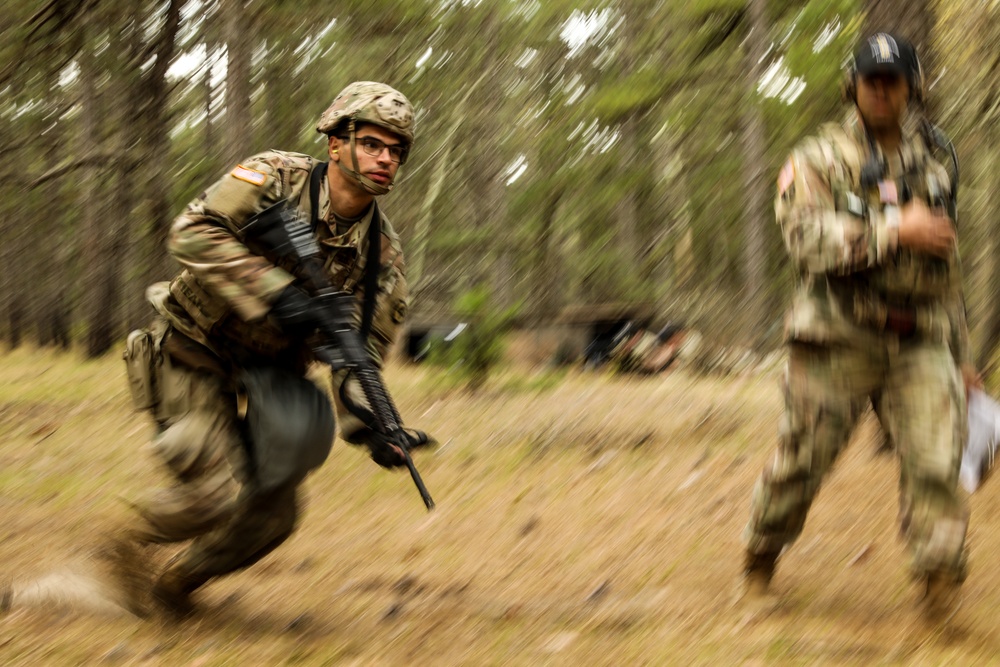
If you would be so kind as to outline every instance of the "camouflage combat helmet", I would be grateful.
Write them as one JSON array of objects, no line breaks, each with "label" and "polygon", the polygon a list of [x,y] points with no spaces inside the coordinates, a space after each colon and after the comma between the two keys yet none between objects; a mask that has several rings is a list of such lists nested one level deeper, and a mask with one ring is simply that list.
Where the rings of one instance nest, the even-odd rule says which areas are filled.
[{"label": "camouflage combat helmet", "polygon": [[331,105],[322,115],[317,126],[317,131],[329,135],[344,122],[371,123],[382,127],[400,136],[410,146],[413,142],[413,109],[408,99],[394,88],[382,83],[362,81],[350,84],[338,94]]},{"label": "camouflage combat helmet", "polygon": [[[404,162],[413,142],[413,109],[406,97],[393,88],[383,83],[362,81],[351,83],[337,95],[330,107],[323,113],[317,126],[317,131],[332,136],[339,130],[346,129],[354,165],[358,165],[356,143],[356,128],[358,124],[367,123],[379,126],[399,136],[405,145],[403,157],[400,163]],[[344,161],[337,161],[339,169],[356,180],[362,187],[372,194],[381,195],[388,193],[392,188],[392,184],[384,185],[375,182],[344,163]]]}]

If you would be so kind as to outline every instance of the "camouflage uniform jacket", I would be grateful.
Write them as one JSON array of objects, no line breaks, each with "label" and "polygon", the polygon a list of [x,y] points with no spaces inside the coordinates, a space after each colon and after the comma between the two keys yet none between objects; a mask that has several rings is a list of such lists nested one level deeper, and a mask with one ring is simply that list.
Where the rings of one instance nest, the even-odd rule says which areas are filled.
[{"label": "camouflage uniform jacket", "polygon": [[[307,220],[311,218],[309,190],[310,173],[319,161],[304,154],[270,151],[248,158],[198,196],[173,223],[168,248],[184,270],[167,285],[159,284],[152,287],[148,295],[155,308],[180,331],[223,357],[236,362],[289,360],[301,365],[304,353],[266,317],[276,296],[294,280],[290,267],[281,267],[249,251],[242,241],[242,228],[248,219],[284,198]],[[357,295],[356,322],[360,322],[368,232],[374,206],[366,216],[338,235],[325,178],[318,202],[320,224],[316,233],[322,250],[327,253],[326,268],[335,286]],[[383,214],[381,221],[382,237],[377,299],[371,339],[377,353],[383,356],[406,312],[407,298],[403,256],[398,237]]]},{"label": "camouflage uniform jacket", "polygon": [[785,339],[823,344],[846,344],[865,340],[865,336],[885,331],[889,308],[905,308],[915,316],[916,336],[948,343],[957,362],[967,362],[970,355],[961,281],[961,267],[957,249],[947,261],[898,248],[899,207],[910,198],[920,198],[933,207],[950,194],[951,186],[946,169],[934,159],[919,133],[906,128],[897,156],[879,156],[887,167],[881,180],[864,189],[860,172],[869,159],[870,145],[860,123],[854,116],[844,124],[824,124],[817,136],[805,139],[794,150],[779,175],[775,211],[797,278],[796,290],[785,323]]}]

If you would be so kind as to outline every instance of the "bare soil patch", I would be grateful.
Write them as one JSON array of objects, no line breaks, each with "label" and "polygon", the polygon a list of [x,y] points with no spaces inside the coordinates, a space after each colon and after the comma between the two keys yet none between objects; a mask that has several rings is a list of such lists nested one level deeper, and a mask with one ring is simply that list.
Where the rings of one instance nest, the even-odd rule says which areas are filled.
[{"label": "bare soil patch", "polygon": [[[819,497],[802,538],[781,562],[775,582],[779,601],[769,608],[737,601],[742,532],[753,482],[773,448],[780,399],[775,375],[704,379],[679,372],[646,379],[578,372],[556,377],[537,371],[510,370],[474,396],[451,388],[434,369],[394,365],[386,374],[406,422],[436,434],[443,446],[416,461],[439,507],[428,515],[407,476],[379,470],[362,452],[338,441],[329,462],[307,482],[308,505],[299,532],[258,566],[212,583],[199,594],[199,614],[176,626],[75,604],[17,606],[0,620],[0,665],[452,665],[987,664],[997,662],[1000,643],[993,616],[1000,600],[996,567],[1000,505],[992,482],[971,498],[971,573],[959,615],[946,627],[927,627],[919,616],[896,523],[898,466],[891,457],[874,458],[876,426],[867,419]],[[144,416],[130,412],[119,358],[84,363],[73,356],[19,350],[0,356],[0,574],[21,585],[86,564],[104,529],[127,512],[124,500],[161,481],[143,448],[151,432]]]}]

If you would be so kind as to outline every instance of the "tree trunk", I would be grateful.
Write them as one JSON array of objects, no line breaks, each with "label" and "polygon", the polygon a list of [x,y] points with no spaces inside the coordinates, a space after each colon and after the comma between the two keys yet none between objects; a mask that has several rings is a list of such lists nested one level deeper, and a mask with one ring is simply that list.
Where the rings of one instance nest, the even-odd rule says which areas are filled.
[{"label": "tree trunk", "polygon": [[465,120],[466,116],[465,112],[469,98],[485,78],[484,73],[471,85],[467,87],[464,94],[452,112],[450,123],[441,140],[442,152],[438,158],[414,228],[409,276],[411,294],[415,300],[421,290],[431,222],[434,212],[434,205],[443,188],[452,160],[452,148],[460,126]]},{"label": "tree trunk", "polygon": [[[64,299],[66,277],[69,273],[67,260],[72,254],[72,239],[66,239],[66,215],[71,215],[74,208],[61,201],[61,185],[59,179],[50,179],[41,184],[30,195],[32,205],[22,214],[31,218],[31,250],[19,260],[24,262],[32,297],[29,301],[29,316],[35,341],[41,347],[64,345],[68,335]],[[48,118],[40,115],[36,121],[44,168],[47,172],[58,168],[65,157],[62,138],[64,125],[58,124],[52,126]],[[42,87],[56,95],[58,90],[55,72],[47,71],[42,74]]]},{"label": "tree trunk", "polygon": [[[213,106],[213,98],[215,90],[212,80],[214,64],[209,53],[209,59],[205,63],[205,68],[202,80],[202,94],[205,117],[204,124],[204,153],[207,160],[213,160],[218,151],[217,131]],[[208,169],[209,173],[214,173],[214,169]]]},{"label": "tree trunk", "polygon": [[[107,253],[107,208],[102,169],[95,166],[86,170],[81,178],[80,203],[83,242],[82,251],[83,303],[87,326],[85,350],[88,357],[98,356],[111,347],[113,306],[105,301],[104,266],[113,262]],[[98,39],[88,32],[88,42],[84,44],[79,56],[81,99],[81,117],[82,133],[78,144],[84,156],[95,155],[100,151],[101,131],[105,120],[97,84],[100,75],[94,53]]]},{"label": "tree trunk", "polygon": [[251,151],[250,139],[253,135],[250,92],[251,88],[251,33],[247,13],[243,0],[221,0],[220,5],[228,57],[225,102],[226,106],[225,123],[226,147],[224,153],[227,167],[231,166]]},{"label": "tree trunk", "polygon": [[[59,180],[51,180],[40,186],[42,203],[36,214],[38,242],[34,244],[35,253],[33,273],[37,299],[33,307],[34,331],[37,343],[41,346],[69,347],[69,301],[66,294],[74,241],[63,214],[70,209],[63,200]],[[47,153],[50,170],[58,165],[61,144],[58,140],[59,128],[55,127],[49,131],[53,135],[50,148]]]},{"label": "tree trunk", "polygon": [[765,270],[767,257],[766,246],[766,231],[769,218],[767,194],[769,190],[763,167],[766,163],[766,141],[764,121],[756,89],[763,67],[763,59],[769,46],[766,11],[766,0],[749,0],[748,11],[750,33],[746,39],[745,54],[748,74],[742,133],[743,161],[742,167],[745,202],[743,209],[743,227],[744,233],[742,253],[743,282],[742,293],[743,320],[749,339],[757,346],[763,343],[766,299]]},{"label": "tree trunk", "polygon": [[144,288],[141,284],[151,267],[162,261],[162,249],[151,250],[147,246],[147,236],[151,226],[148,222],[143,194],[139,188],[143,181],[141,174],[135,169],[147,138],[144,134],[144,118],[147,102],[145,94],[136,94],[136,90],[142,90],[141,55],[146,47],[142,40],[141,21],[134,15],[124,20],[129,20],[131,29],[124,34],[120,32],[112,37],[118,51],[125,54],[123,66],[118,69],[114,82],[119,113],[118,122],[119,149],[123,157],[117,164],[115,200],[112,205],[116,215],[120,215],[126,261],[126,275],[136,277],[123,283],[123,306],[126,331],[147,325],[150,318],[150,308],[144,297]]},{"label": "tree trunk", "polygon": [[[492,260],[484,258],[470,273],[471,286],[489,284],[494,303],[502,307],[513,305],[514,281],[512,256],[512,230],[508,227],[506,189],[502,176],[505,165],[503,153],[497,150],[474,150],[470,162],[469,189],[474,194],[472,204],[473,225],[477,228],[490,230],[491,243],[494,251]],[[484,137],[496,131],[494,118],[503,113],[504,97],[503,92],[492,85],[480,90],[472,99],[477,104],[471,109],[470,117],[476,119],[467,129],[469,138],[465,145],[474,146]],[[475,30],[485,41],[482,45],[483,59],[480,70],[489,77],[498,77],[502,63],[498,59],[499,38],[501,27],[497,7],[493,6],[486,10]],[[477,248],[469,251],[482,256]]]},{"label": "tree trunk", "polygon": [[[290,77],[288,73],[288,62],[293,58],[294,46],[286,44],[284,39],[279,39],[275,45],[270,45],[268,57],[263,65],[263,76],[266,82],[264,89],[265,109],[259,124],[257,146],[262,149],[267,148],[275,148],[287,150],[296,150],[303,142],[303,128],[311,125],[306,115],[315,111],[298,102],[298,91],[302,84],[298,77]],[[314,99],[319,109],[330,102],[322,91],[316,91]],[[306,136],[319,136],[312,132],[308,132]],[[254,146],[247,145],[248,150],[256,150]]]},{"label": "tree trunk", "polygon": [[565,191],[561,186],[550,192],[541,215],[540,225],[535,245],[534,263],[536,279],[535,285],[537,289],[535,302],[534,317],[536,324],[543,325],[554,321],[564,304],[561,278],[562,260],[557,230],[559,209]]},{"label": "tree trunk", "polygon": [[8,342],[11,348],[15,348],[19,347],[25,334],[24,328],[26,305],[27,299],[23,292],[18,292],[13,295],[8,311]]},{"label": "tree trunk", "polygon": [[[637,190],[637,179],[631,179],[627,189],[619,198],[615,206],[615,233],[619,246],[621,256],[626,265],[637,266],[641,259],[643,249],[642,236],[640,230],[640,215],[639,194]],[[640,163],[637,151],[642,144],[639,134],[640,122],[633,113],[620,124],[621,138],[617,146],[621,174],[635,174],[636,165]]]},{"label": "tree trunk", "polygon": [[170,0],[162,30],[158,36],[155,49],[156,57],[153,65],[146,74],[143,86],[146,102],[142,115],[142,137],[146,140],[138,161],[145,166],[142,173],[144,179],[140,186],[143,194],[143,210],[139,212],[149,223],[150,256],[145,275],[145,285],[168,278],[174,268],[167,255],[166,247],[170,226],[174,217],[168,184],[172,181],[170,161],[162,157],[169,155],[171,144],[169,134],[170,126],[169,105],[170,99],[166,73],[172,60],[179,23],[182,0]]},{"label": "tree trunk", "polygon": [[[29,245],[27,232],[17,220],[23,213],[13,199],[14,190],[11,186],[0,186],[0,191],[4,196],[0,200],[0,234],[5,241],[0,244],[0,259],[2,266],[11,268],[0,272],[0,313],[4,320],[4,337],[11,348],[20,346],[25,336],[26,290],[27,286],[26,273],[23,269],[23,258],[27,256]],[[4,164],[1,168],[5,173],[4,183],[10,183],[11,167]]]}]

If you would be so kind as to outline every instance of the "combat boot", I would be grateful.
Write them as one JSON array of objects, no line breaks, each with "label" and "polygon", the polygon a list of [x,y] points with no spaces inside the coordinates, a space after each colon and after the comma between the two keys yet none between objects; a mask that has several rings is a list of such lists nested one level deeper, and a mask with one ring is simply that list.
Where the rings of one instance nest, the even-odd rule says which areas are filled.
[{"label": "combat boot", "polygon": [[955,614],[961,605],[962,598],[961,593],[961,582],[954,577],[940,573],[930,573],[926,576],[924,594],[921,600],[922,613],[926,621],[939,624],[949,621]]},{"label": "combat boot", "polygon": [[171,618],[179,620],[191,615],[195,609],[191,596],[194,591],[208,581],[209,577],[193,575],[185,572],[183,567],[175,563],[168,567],[157,580],[151,591],[152,600],[158,611]]},{"label": "combat boot", "polygon": [[771,581],[774,575],[777,558],[777,554],[755,554],[747,552],[743,576],[744,582],[744,594],[750,597],[764,597],[769,594]]}]

